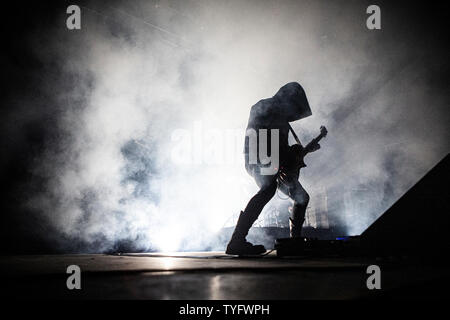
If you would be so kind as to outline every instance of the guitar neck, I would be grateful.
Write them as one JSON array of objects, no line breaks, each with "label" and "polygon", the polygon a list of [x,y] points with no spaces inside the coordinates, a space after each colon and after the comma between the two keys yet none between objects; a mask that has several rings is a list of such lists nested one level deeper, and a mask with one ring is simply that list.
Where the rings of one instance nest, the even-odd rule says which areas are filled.
[{"label": "guitar neck", "polygon": [[313,146],[319,142],[324,136],[322,133],[317,136],[317,137],[313,139],[305,146],[305,149],[308,153],[309,151],[312,147]]}]

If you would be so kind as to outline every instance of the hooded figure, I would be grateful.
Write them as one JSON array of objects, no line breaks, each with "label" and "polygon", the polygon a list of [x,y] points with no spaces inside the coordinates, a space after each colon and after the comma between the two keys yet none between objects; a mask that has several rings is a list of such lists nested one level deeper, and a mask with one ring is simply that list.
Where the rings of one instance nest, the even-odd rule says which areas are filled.
[{"label": "hooded figure", "polygon": [[[264,173],[262,169],[268,166],[266,162],[261,160],[259,154],[260,149],[267,150],[267,155],[274,159],[278,154],[278,160],[281,165],[287,161],[289,147],[288,143],[289,123],[307,117],[312,114],[305,92],[300,84],[292,82],[282,86],[272,98],[260,100],[251,109],[248,123],[244,149],[246,170],[255,180],[260,189],[256,195],[252,197],[245,209],[240,215],[231,239],[227,246],[226,254],[243,255],[259,254],[266,251],[263,245],[253,245],[245,240],[251,226],[258,217],[264,207],[274,195],[278,188],[294,201],[291,219],[291,237],[299,237],[304,219],[306,208],[309,201],[309,196],[298,181],[280,183],[276,170],[271,174]],[[275,128],[278,133],[278,150],[271,150],[272,143],[271,137],[277,138],[271,134]],[[267,139],[262,141],[259,134],[261,129],[266,129]],[[251,138],[249,133],[253,133],[257,143],[255,148],[251,147]]]},{"label": "hooded figure", "polygon": [[264,165],[260,163],[259,157],[255,157],[258,163],[250,163],[249,158],[250,149],[249,144],[250,138],[248,134],[250,131],[256,133],[257,147],[256,151],[258,156],[261,143],[259,140],[259,133],[261,129],[267,129],[267,140],[266,147],[267,153],[271,155],[271,145],[272,129],[277,129],[279,136],[279,159],[282,164],[287,156],[288,144],[289,122],[299,120],[312,115],[310,107],[303,88],[296,82],[290,82],[279,89],[277,93],[271,98],[261,100],[251,108],[248,124],[244,150],[245,156],[245,163],[247,171],[257,170]]}]

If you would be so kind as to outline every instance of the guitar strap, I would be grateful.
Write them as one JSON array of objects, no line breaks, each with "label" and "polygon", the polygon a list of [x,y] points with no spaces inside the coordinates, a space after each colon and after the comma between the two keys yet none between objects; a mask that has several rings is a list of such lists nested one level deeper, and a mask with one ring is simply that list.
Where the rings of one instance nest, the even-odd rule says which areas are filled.
[{"label": "guitar strap", "polygon": [[303,146],[300,141],[295,132],[291,126],[290,123],[288,123],[289,129],[291,132],[293,136],[297,143],[301,146]]}]

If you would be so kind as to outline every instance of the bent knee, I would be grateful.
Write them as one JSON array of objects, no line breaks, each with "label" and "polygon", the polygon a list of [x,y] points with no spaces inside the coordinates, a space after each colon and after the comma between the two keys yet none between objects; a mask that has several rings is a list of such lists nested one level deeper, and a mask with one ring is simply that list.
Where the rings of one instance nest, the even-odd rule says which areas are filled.
[{"label": "bent knee", "polygon": [[303,192],[295,195],[294,199],[295,203],[295,205],[303,206],[307,206],[310,200],[310,197],[308,193],[307,192]]},{"label": "bent knee", "polygon": [[272,183],[262,187],[259,191],[258,193],[267,197],[273,197],[276,191],[277,187],[276,183]]}]

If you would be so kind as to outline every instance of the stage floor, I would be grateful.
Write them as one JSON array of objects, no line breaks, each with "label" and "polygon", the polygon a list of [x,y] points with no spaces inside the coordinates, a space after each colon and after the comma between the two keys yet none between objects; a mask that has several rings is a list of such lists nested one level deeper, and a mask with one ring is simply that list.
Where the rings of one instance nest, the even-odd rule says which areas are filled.
[{"label": "stage floor", "polygon": [[[436,296],[437,289],[449,283],[445,267],[433,265],[415,264],[401,260],[327,257],[317,258],[279,258],[273,253],[257,258],[242,258],[227,256],[222,252],[184,252],[182,253],[158,253],[109,255],[99,254],[6,256],[0,257],[0,265],[2,277],[2,297],[15,298],[101,299],[297,299],[359,299],[385,297],[391,298],[424,297]],[[368,290],[366,283],[368,276],[365,269],[372,264],[380,265],[382,271],[381,280],[382,290]],[[69,265],[78,265],[81,269],[81,290],[67,290],[66,280],[69,275],[65,271]]]}]

